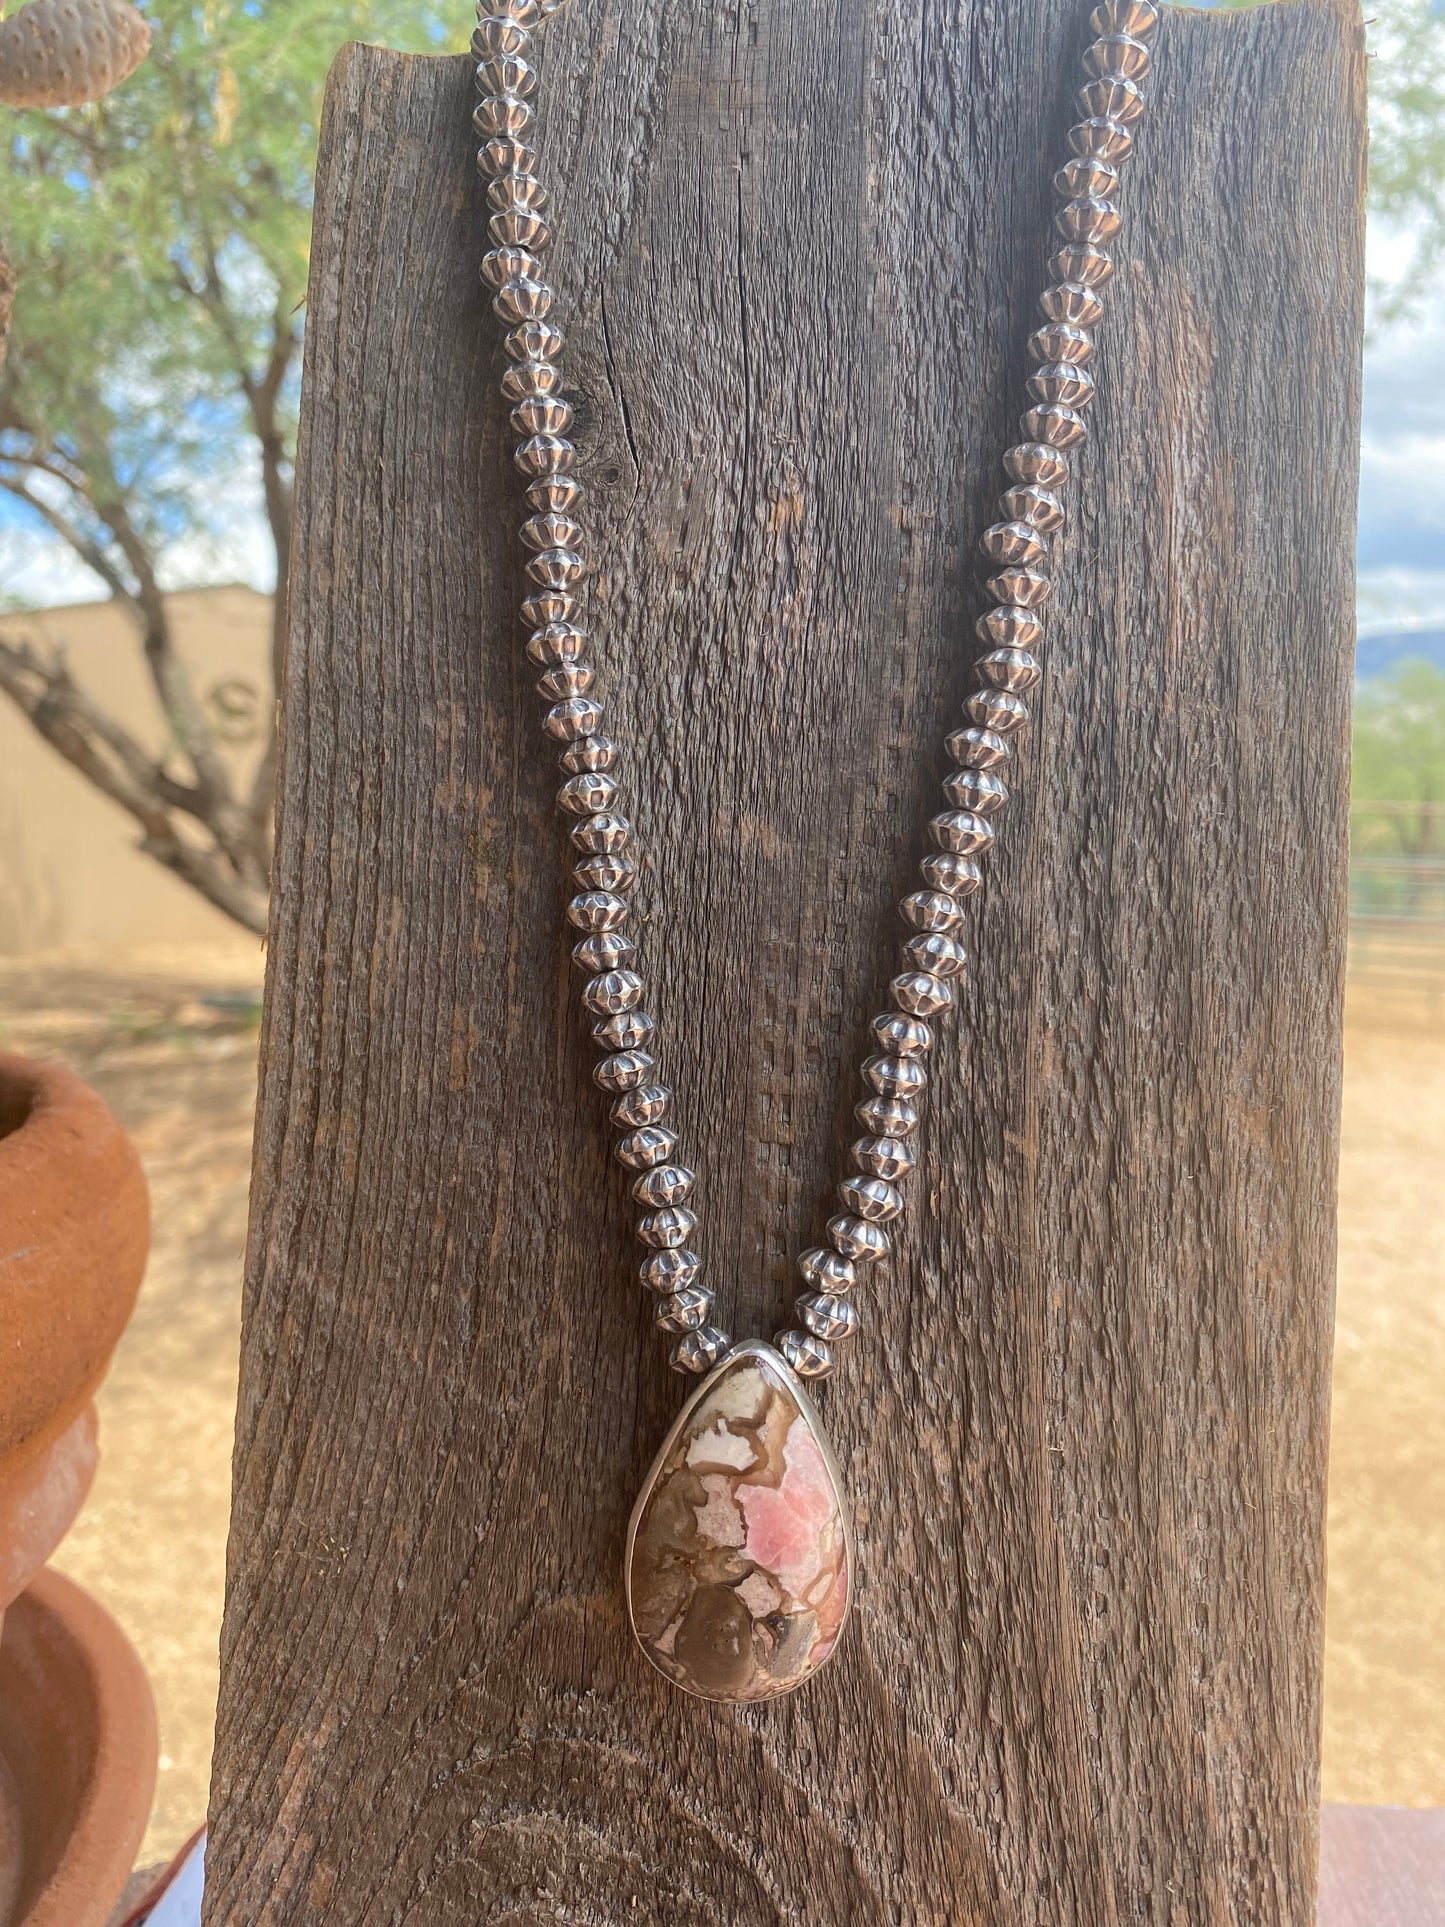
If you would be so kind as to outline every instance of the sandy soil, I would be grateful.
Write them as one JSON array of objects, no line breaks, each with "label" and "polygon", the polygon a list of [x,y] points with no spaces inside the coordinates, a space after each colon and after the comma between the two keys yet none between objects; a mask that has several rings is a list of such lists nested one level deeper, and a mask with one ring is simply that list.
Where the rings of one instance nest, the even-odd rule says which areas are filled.
[{"label": "sandy soil", "polygon": [[[159,1698],[163,1754],[157,1802],[141,1861],[167,1856],[204,1816],[223,1573],[255,1050],[254,1021],[223,997],[256,992],[261,965],[250,949],[90,968],[0,965],[0,1043],[60,1057],[96,1085],[135,1136],[153,1184],[155,1240],[147,1286],[101,1397],[103,1461],[91,1499],[56,1561],[110,1605],[142,1653]],[[1445,1022],[1409,1004],[1387,1009],[1365,995],[1351,995],[1342,1169],[1338,1333],[1331,1477],[1324,1790],[1330,1800],[1445,1805],[1445,1147]]]}]

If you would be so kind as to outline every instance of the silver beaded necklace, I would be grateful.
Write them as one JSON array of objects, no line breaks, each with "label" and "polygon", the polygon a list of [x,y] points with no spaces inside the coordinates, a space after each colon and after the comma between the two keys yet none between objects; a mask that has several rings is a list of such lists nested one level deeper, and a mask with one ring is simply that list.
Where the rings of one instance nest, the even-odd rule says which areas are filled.
[{"label": "silver beaded necklace", "polygon": [[1002,519],[984,532],[992,605],[976,625],[985,647],[964,725],[948,736],[947,808],[931,819],[921,887],[903,900],[902,971],[889,984],[890,1008],[872,1019],[852,1163],[822,1245],[801,1253],[797,1328],[737,1344],[712,1321],[713,1299],[693,1245],[695,1172],[679,1161],[668,1087],[657,1078],[654,1031],[627,926],[634,829],[619,809],[619,746],[603,727],[581,610],[580,498],[551,289],[538,258],[551,238],[531,134],[538,75],[530,60],[533,29],[563,0],[480,0],[476,33],[478,168],[488,182],[490,249],[481,264],[511,359],[501,385],[521,440],[514,454],[531,512],[521,529],[530,591],[521,607],[548,734],[558,744],[578,892],[566,906],[594,1040],[604,1054],[592,1075],[610,1097],[616,1156],[631,1173],[645,1258],[641,1270],[677,1371],[703,1377],[663,1442],[632,1512],[624,1562],[632,1630],[650,1662],[679,1688],[709,1699],[746,1703],[793,1691],[833,1654],[854,1590],[851,1526],[839,1468],[803,1381],[826,1376],[860,1323],[852,1294],[862,1272],[886,1257],[914,1152],[934,1018],[948,1009],[966,958],[957,935],[1008,794],[1003,777],[1041,672],[1035,653],[1051,583],[1040,567],[1065,514],[1059,498],[1095,387],[1089,367],[1120,216],[1112,197],[1140,115],[1158,9],[1152,0],[1104,0],[1094,8],[1070,156],[1057,175],[1061,239],[1029,348],[1035,364],[1021,442],[1006,451]]}]

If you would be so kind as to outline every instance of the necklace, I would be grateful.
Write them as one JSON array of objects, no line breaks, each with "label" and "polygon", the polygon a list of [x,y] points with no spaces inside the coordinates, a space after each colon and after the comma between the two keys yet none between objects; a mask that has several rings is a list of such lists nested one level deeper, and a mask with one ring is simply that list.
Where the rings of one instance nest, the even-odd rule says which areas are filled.
[{"label": "necklace", "polygon": [[975,626],[985,646],[965,723],[946,738],[955,768],[944,783],[948,807],[931,819],[921,887],[903,900],[902,970],[889,985],[890,1007],[872,1019],[852,1162],[822,1244],[800,1254],[799,1327],[736,1345],[718,1325],[693,1240],[695,1173],[680,1161],[633,941],[627,934],[634,830],[619,808],[619,744],[605,732],[582,615],[581,498],[551,289],[539,257],[552,238],[533,146],[533,31],[563,0],[480,0],[476,33],[478,168],[487,181],[491,248],[481,264],[511,361],[500,384],[521,440],[514,453],[531,513],[521,528],[529,590],[521,608],[548,734],[560,747],[559,805],[569,819],[576,893],[566,907],[593,1037],[603,1054],[592,1075],[611,1101],[616,1156],[631,1174],[645,1259],[640,1270],[678,1371],[703,1377],[662,1443],[630,1517],[624,1567],[630,1624],[648,1660],[678,1687],[711,1700],[762,1701],[790,1691],[814,1674],[836,1649],[852,1602],[853,1560],[849,1511],[837,1462],[803,1382],[828,1375],[860,1322],[852,1294],[862,1274],[887,1256],[911,1167],[935,1018],[947,1010],[966,957],[958,935],[1009,792],[1003,778],[1042,671],[1036,655],[1050,582],[1041,566],[1065,518],[1060,496],[1096,384],[1089,365],[1121,216],[1112,196],[1132,143],[1158,10],[1152,0],[1104,0],[1094,8],[1069,156],[1057,174],[1059,235],[1035,333],[1022,440],[1006,451],[1002,518],[983,534],[991,606]]}]

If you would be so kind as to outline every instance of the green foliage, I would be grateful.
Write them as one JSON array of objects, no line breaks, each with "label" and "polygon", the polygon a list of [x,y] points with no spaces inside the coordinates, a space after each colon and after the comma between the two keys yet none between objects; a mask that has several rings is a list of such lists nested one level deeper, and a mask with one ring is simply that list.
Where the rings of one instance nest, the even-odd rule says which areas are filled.
[{"label": "green foliage", "polygon": [[1352,844],[1358,853],[1394,851],[1425,856],[1445,849],[1445,672],[1426,661],[1405,661],[1358,692],[1355,709],[1352,760]]},{"label": "green foliage", "polygon": [[411,0],[207,0],[152,8],[154,47],[137,72],[106,100],[67,112],[7,114],[3,236],[20,281],[8,365],[0,389],[0,480],[48,502],[68,536],[85,536],[131,587],[136,569],[104,508],[121,499],[134,534],[151,555],[208,520],[208,481],[246,455],[236,436],[247,424],[248,388],[276,376],[272,426],[289,454],[294,429],[295,347],[306,275],[311,190],[322,85],[332,56],[346,39],[374,37],[412,49],[437,49],[448,9]]}]

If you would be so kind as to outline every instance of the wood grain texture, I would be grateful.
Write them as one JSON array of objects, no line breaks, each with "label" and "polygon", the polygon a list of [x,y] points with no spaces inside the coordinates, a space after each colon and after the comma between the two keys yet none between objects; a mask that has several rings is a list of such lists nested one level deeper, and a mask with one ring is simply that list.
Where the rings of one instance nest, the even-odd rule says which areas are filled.
[{"label": "wood grain texture", "polygon": [[[869,1327],[824,1403],[857,1510],[862,1595],[844,1654],[796,1699],[738,1713],[683,1700],[631,1648],[618,1565],[630,1499],[682,1395],[651,1330],[567,967],[552,773],[516,633],[518,496],[495,385],[501,351],[475,280],[484,216],[469,161],[468,66],[348,50],[328,95],[310,298],[292,632],[205,1918],[225,1923],[529,1923],[1301,1927],[1312,1918],[1360,327],[1363,56],[1354,8],[1335,2],[1166,19],[1104,339],[1094,438],[1078,464],[1039,715],[970,942],[979,964],[943,1046],[899,1258],[864,1300]],[[645,844],[642,939],[700,1190],[708,1268],[733,1331],[771,1332],[790,1298],[789,1254],[817,1237],[848,1138],[865,1025],[891,967],[893,916],[938,789],[937,746],[967,688],[981,573],[973,559],[1019,399],[1085,0],[939,6],[932,0],[756,0],[745,8],[575,0],[545,31],[542,141],[595,541],[607,697],[633,750],[630,802]]]}]

